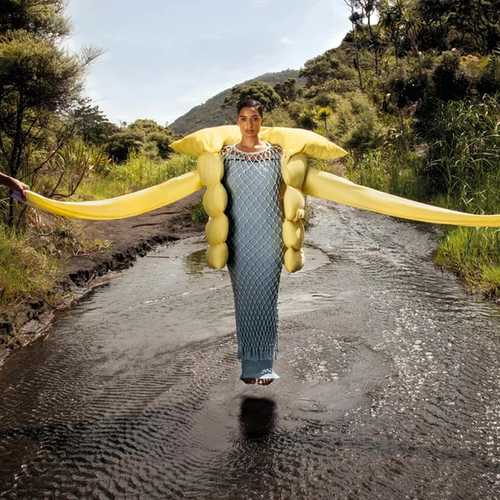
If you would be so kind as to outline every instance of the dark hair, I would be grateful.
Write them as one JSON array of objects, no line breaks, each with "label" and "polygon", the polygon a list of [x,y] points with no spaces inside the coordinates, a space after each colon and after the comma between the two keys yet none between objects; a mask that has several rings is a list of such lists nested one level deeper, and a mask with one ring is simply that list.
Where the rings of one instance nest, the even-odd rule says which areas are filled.
[{"label": "dark hair", "polygon": [[262,119],[263,115],[263,112],[264,108],[263,104],[259,101],[253,98],[249,97],[244,98],[238,102],[237,110],[237,114],[238,116],[240,112],[243,107],[255,107]]}]

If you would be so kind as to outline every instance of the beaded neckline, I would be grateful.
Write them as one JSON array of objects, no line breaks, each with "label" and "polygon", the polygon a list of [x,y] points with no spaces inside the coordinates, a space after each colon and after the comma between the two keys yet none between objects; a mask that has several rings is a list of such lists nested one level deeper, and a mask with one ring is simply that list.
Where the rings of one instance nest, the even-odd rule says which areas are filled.
[{"label": "beaded neckline", "polygon": [[238,148],[236,144],[233,144],[231,145],[234,150],[235,150],[239,153],[246,154],[250,155],[263,153],[267,151],[272,148],[272,145],[266,141],[264,141],[266,145],[266,148],[262,150],[253,152],[250,152],[244,151]]},{"label": "beaded neckline", "polygon": [[264,141],[267,145],[266,149],[261,151],[251,152],[245,152],[237,148],[235,144],[225,145],[221,150],[221,154],[223,157],[232,156],[236,158],[242,159],[246,159],[254,161],[259,161],[262,159],[270,159],[275,158],[276,155],[281,155],[283,149],[277,144],[275,144]]}]

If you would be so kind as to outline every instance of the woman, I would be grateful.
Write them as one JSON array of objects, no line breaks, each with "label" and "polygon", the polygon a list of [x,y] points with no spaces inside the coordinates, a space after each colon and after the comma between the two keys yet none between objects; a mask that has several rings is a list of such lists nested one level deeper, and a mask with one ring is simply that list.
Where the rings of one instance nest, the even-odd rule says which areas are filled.
[{"label": "woman", "polygon": [[[227,264],[233,289],[236,317],[238,349],[238,355],[241,360],[241,380],[248,384],[268,385],[280,377],[273,371],[273,362],[277,349],[277,299],[284,249],[282,238],[282,210],[280,193],[281,177],[281,157],[282,151],[280,146],[260,141],[258,136],[263,118],[263,105],[254,99],[246,99],[238,105],[237,123],[241,132],[241,142],[225,147],[221,152],[224,161],[225,173],[222,181],[228,193],[227,213],[231,229],[227,242],[230,256]],[[0,184],[6,185],[20,201],[27,201],[24,191],[30,187],[11,177],[0,173]]]},{"label": "woman", "polygon": [[[262,106],[258,101],[248,99],[239,104],[237,119],[240,134],[231,133],[232,139],[219,141],[228,132],[218,130],[215,136],[219,140],[198,146],[199,131],[173,144],[174,149],[183,152],[179,144],[188,139],[187,153],[192,154],[194,150],[199,157],[197,169],[143,190],[99,202],[63,202],[46,198],[30,191],[25,184],[5,175],[0,175],[0,182],[10,188],[18,199],[34,206],[63,216],[96,220],[107,220],[134,216],[174,202],[207,186],[206,194],[212,192],[212,198],[207,198],[207,210],[219,214],[212,221],[219,219],[220,226],[213,225],[212,240],[217,242],[207,254],[210,267],[221,268],[227,263],[234,294],[238,347],[238,354],[241,361],[241,378],[245,383],[267,385],[279,377],[273,370],[273,360],[276,356],[278,323],[277,302],[281,268],[283,263],[289,272],[300,269],[303,264],[301,249],[303,238],[297,219],[305,204],[304,196],[308,195],[388,215],[425,222],[480,227],[500,227],[500,215],[470,214],[437,207],[375,190],[307,165],[306,156],[322,159],[338,158],[348,152],[308,130],[270,127],[274,144],[258,140],[263,117]],[[200,162],[202,158],[215,160],[213,164]],[[241,138],[239,143],[230,144],[238,134]],[[221,250],[219,254],[209,252],[214,248]],[[214,180],[223,185],[218,191]],[[283,234],[288,248],[285,252]],[[282,213],[288,217],[284,222]]]},{"label": "woman", "polygon": [[260,141],[258,136],[263,118],[263,105],[256,100],[248,98],[238,105],[237,123],[241,133],[241,142],[223,148],[221,152],[224,162],[224,175],[222,182],[228,193],[227,215],[230,222],[228,239],[229,257],[227,265],[232,283],[235,307],[238,348],[238,355],[241,360],[241,378],[245,383],[267,385],[280,377],[273,371],[273,362],[277,349],[277,333],[278,321],[277,300],[284,250],[282,238],[282,213],[280,192],[281,178],[281,157],[282,151],[280,146]]}]

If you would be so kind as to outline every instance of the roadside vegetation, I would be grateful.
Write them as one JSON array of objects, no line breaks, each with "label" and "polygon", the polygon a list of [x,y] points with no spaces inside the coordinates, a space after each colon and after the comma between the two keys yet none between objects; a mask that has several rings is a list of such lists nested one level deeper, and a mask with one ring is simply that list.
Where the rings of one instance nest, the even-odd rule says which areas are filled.
[{"label": "roadside vegetation", "polygon": [[[305,62],[296,79],[288,77],[274,84],[258,81],[230,88],[221,110],[221,116],[248,94],[262,101],[266,109],[264,125],[307,128],[323,135],[350,151],[350,155],[337,162],[317,162],[313,163],[366,186],[424,202],[472,213],[500,213],[500,84],[499,28],[494,2],[481,0],[466,8],[464,2],[432,3],[421,1],[348,1],[352,28],[339,46]],[[62,49],[59,42],[69,34],[69,23],[64,14],[64,0],[7,1],[0,14],[0,170],[27,183],[33,191],[59,200],[87,200],[108,198],[150,186],[193,169],[195,159],[173,153],[168,145],[177,137],[169,127],[146,118],[130,123],[111,124],[102,111],[81,93],[86,67],[101,55],[99,49],[87,48],[74,55]],[[0,189],[0,313],[18,301],[42,299],[58,280],[62,261],[72,255],[90,254],[108,249],[109,241],[89,240],[68,220],[39,213],[12,200],[4,189]],[[435,263],[460,275],[471,290],[480,291],[490,298],[500,298],[500,230],[496,228],[470,228],[447,226],[435,256]],[[201,204],[193,209],[193,220],[207,220]],[[204,127],[197,121],[192,130]],[[373,24],[375,12],[380,20]]]}]

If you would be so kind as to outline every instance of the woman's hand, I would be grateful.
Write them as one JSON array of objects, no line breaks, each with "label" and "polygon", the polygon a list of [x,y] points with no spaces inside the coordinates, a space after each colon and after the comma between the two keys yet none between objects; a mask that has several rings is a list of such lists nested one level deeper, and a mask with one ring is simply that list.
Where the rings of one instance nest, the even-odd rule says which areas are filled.
[{"label": "woman's hand", "polygon": [[13,193],[12,194],[13,197],[19,199],[24,202],[26,201],[26,196],[25,191],[30,189],[28,185],[12,177],[0,173],[0,183],[4,185],[10,189]]},{"label": "woman's hand", "polygon": [[26,184],[16,179],[14,179],[16,187],[16,191],[15,189],[14,192],[19,194],[23,202],[27,201],[26,200],[26,195],[24,191],[29,190],[29,186]]}]

